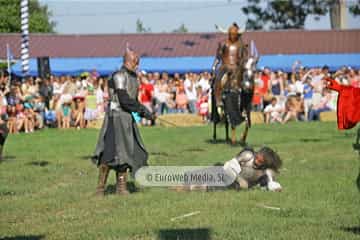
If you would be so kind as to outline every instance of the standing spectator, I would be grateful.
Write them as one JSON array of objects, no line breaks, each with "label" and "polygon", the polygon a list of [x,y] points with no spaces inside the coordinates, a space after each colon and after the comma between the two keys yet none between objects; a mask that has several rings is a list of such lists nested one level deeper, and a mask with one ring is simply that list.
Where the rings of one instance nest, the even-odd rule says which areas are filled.
[{"label": "standing spectator", "polygon": [[95,86],[96,100],[96,107],[98,114],[103,115],[105,111],[105,104],[104,99],[105,87],[104,80],[103,78],[99,78],[97,82],[94,86]]},{"label": "standing spectator", "polygon": [[178,91],[176,95],[176,99],[177,111],[180,113],[187,113],[187,107],[188,101],[187,97],[185,93],[184,86],[182,85],[180,85]]},{"label": "standing spectator", "polygon": [[198,83],[196,84],[201,87],[202,93],[207,92],[209,91],[210,87],[210,74],[207,72],[205,72],[201,74],[201,77]]},{"label": "standing spectator", "polygon": [[263,107],[264,107],[270,103],[272,98],[272,97],[269,91],[270,73],[271,73],[269,68],[265,67],[262,72],[259,79],[259,93],[261,94],[262,98]]},{"label": "standing spectator", "polygon": [[[152,101],[154,89],[153,85],[149,83],[146,73],[145,75],[141,76],[140,81],[141,83],[139,87],[139,102],[145,106],[149,111],[151,113],[153,112]],[[143,125],[152,125],[151,120],[147,120],[144,118],[141,120],[143,121]]]},{"label": "standing spectator", "polygon": [[[202,119],[205,123],[208,119],[208,114],[209,107],[208,100],[208,96],[206,92],[202,92],[198,101],[198,105],[199,113],[202,118]],[[200,91],[202,90],[200,87]]]},{"label": "standing spectator", "polygon": [[195,113],[197,112],[196,105],[197,98],[196,91],[196,83],[198,76],[195,74],[190,74],[189,73],[188,78],[185,79],[184,84],[185,93],[187,98],[188,105],[189,107],[190,113]]},{"label": "standing spectator", "polygon": [[356,88],[360,88],[360,70],[358,70],[357,74],[356,71],[354,69],[351,69],[349,73],[350,83],[350,85]]},{"label": "standing spectator", "polygon": [[44,99],[45,107],[48,109],[50,109],[50,101],[52,97],[53,93],[53,89],[52,85],[50,85],[49,79],[44,79],[41,83],[39,88],[39,92],[40,94]]},{"label": "standing spectator", "polygon": [[65,128],[70,128],[70,122],[72,113],[71,108],[71,103],[67,102],[65,102],[64,104],[63,102],[62,109],[62,128],[67,129]]},{"label": "standing spectator", "polygon": [[303,92],[304,106],[304,117],[307,122],[309,118],[308,116],[310,109],[311,111],[312,104],[313,88],[311,84],[311,80],[310,78],[306,78],[304,84]]},{"label": "standing spectator", "polygon": [[281,71],[276,72],[278,73],[272,73],[270,79],[270,92],[271,92],[273,96],[277,96],[284,95],[284,89],[283,72]]},{"label": "standing spectator", "polygon": [[256,111],[261,111],[262,107],[262,99],[260,83],[258,75],[258,73],[256,73],[254,83],[255,83],[254,88],[254,95],[252,100],[253,108]]},{"label": "standing spectator", "polygon": [[[156,104],[157,114],[160,115],[164,113],[167,109],[166,108],[166,101],[168,93],[168,86],[166,81],[164,80],[166,79],[159,79],[155,85],[154,90],[154,96],[156,99]],[[155,74],[155,78],[157,78],[158,74]]]}]

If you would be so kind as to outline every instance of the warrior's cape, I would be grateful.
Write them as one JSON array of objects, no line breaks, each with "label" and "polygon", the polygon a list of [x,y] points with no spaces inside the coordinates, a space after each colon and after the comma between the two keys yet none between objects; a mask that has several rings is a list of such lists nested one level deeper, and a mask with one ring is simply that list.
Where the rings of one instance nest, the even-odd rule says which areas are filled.
[{"label": "warrior's cape", "polygon": [[356,88],[351,86],[345,86],[338,83],[334,80],[329,78],[325,80],[327,80],[329,84],[328,87],[329,89],[337,91],[339,93],[337,105],[337,121],[339,129],[350,129],[354,127],[360,120],[360,88]]}]

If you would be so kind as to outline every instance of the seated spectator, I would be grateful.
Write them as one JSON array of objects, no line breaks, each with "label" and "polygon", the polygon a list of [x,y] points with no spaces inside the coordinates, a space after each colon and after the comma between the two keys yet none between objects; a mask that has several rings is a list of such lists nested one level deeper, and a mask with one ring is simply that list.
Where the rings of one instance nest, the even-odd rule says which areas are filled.
[{"label": "seated spectator", "polygon": [[170,92],[168,95],[167,99],[166,100],[166,106],[169,114],[170,113],[175,113],[177,112],[175,98],[175,94],[174,92]]},{"label": "seated spectator", "polygon": [[304,112],[304,108],[303,101],[300,94],[296,94],[296,96],[289,96],[285,104],[285,116],[283,122],[283,124],[287,123],[288,121],[293,120],[297,121],[301,119],[302,119],[303,114]]},{"label": "seated spectator", "polygon": [[275,97],[273,97],[270,104],[266,106],[264,110],[265,116],[265,122],[268,124],[277,122],[282,123],[282,115],[284,111],[283,107],[279,104],[277,102],[277,98]]},{"label": "seated spectator", "polygon": [[56,125],[57,123],[56,112],[52,110],[46,110],[45,112],[45,116],[44,120],[46,125],[50,127],[55,127],[58,125]]},{"label": "seated spectator", "polygon": [[18,132],[17,125],[16,113],[16,109],[14,105],[8,105],[7,107],[8,121],[8,125],[9,133],[16,133]]},{"label": "seated spectator", "polygon": [[331,93],[328,89],[324,89],[323,91],[323,95],[321,99],[319,104],[313,106],[309,113],[309,121],[319,120],[320,113],[323,112],[330,111],[332,110],[329,105],[329,104],[331,100]]},{"label": "seated spectator", "polygon": [[74,121],[74,127],[76,127],[78,129],[84,128],[85,127],[84,110],[84,103],[83,105],[84,98],[80,97],[74,97],[74,107],[72,110],[72,118]]},{"label": "seated spectator", "polygon": [[35,127],[39,129],[42,129],[44,126],[45,108],[45,98],[39,95],[36,95],[33,102],[33,112],[35,123]]}]

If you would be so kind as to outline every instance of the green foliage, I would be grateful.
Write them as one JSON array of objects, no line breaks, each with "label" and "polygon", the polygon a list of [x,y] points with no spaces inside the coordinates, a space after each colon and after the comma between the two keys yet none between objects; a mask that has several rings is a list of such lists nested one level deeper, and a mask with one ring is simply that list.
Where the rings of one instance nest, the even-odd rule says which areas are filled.
[{"label": "green foliage", "polygon": [[360,0],[355,1],[357,0],[353,1],[355,2],[349,2],[350,6],[349,7],[350,12],[355,16],[356,16],[360,15]]},{"label": "green foliage", "polygon": [[7,70],[8,66],[7,62],[6,61],[4,62],[0,62],[0,70]]},{"label": "green foliage", "polygon": [[316,20],[321,16],[325,15],[329,12],[330,6],[337,0],[295,0],[291,1],[275,0],[266,1],[254,0],[248,0],[248,6],[242,8],[243,13],[248,16],[248,20],[246,28],[255,30],[267,28],[272,29],[288,29],[295,28],[300,29],[304,27],[305,22],[307,15],[314,15]]},{"label": "green foliage", "polygon": [[140,19],[137,19],[136,24],[136,32],[139,33],[146,33],[151,32],[151,28],[146,28],[143,23]]},{"label": "green foliage", "polygon": [[[360,196],[355,183],[359,168],[358,154],[354,152],[351,145],[356,136],[355,130],[341,132],[336,129],[336,123],[292,123],[285,125],[253,125],[249,133],[248,142],[257,149],[264,144],[274,148],[283,159],[284,164],[277,179],[283,187],[283,193],[264,192],[258,189],[238,192],[232,190],[208,192],[177,192],[164,188],[145,188],[129,196],[119,197],[114,194],[115,173],[111,171],[108,183],[108,194],[102,199],[93,196],[96,187],[98,170],[89,160],[97,140],[99,130],[91,129],[79,130],[67,130],[51,129],[28,134],[20,134],[10,135],[5,145],[4,162],[0,164],[0,204],[1,208],[0,229],[0,239],[31,239],[35,236],[43,236],[42,240],[57,239],[139,239],[144,240],[169,238],[159,238],[159,232],[169,231],[175,234],[184,232],[181,228],[200,232],[201,228],[209,231],[210,238],[187,238],[191,239],[233,240],[242,239],[300,239],[341,239],[354,240],[359,238],[359,214]],[[227,145],[223,143],[211,144],[206,141],[211,138],[211,126],[184,128],[139,128],[150,156],[149,165],[211,165],[231,159],[241,148]],[[169,219],[200,210],[199,214],[174,221]],[[218,136],[224,139],[224,129],[219,127]],[[280,210],[266,209],[263,205],[281,208]],[[237,128],[238,136],[242,128]]]},{"label": "green foliage", "polygon": [[172,31],[172,32],[177,33],[187,33],[188,31],[187,27],[183,24],[181,24],[178,28]]},{"label": "green foliage", "polygon": [[[0,0],[0,33],[17,33],[21,32],[21,25],[20,0]],[[51,33],[55,31],[55,22],[50,20],[51,14],[46,5],[42,5],[36,0],[29,0],[29,31],[35,33]]]}]

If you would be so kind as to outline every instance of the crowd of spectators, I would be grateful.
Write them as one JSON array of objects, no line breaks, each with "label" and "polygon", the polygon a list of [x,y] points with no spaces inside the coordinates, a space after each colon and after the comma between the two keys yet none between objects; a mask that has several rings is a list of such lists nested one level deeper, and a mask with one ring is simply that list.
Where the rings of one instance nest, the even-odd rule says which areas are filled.
[{"label": "crowd of spectators", "polygon": [[[107,77],[100,76],[94,69],[91,73],[84,73],[79,76],[52,76],[47,79],[29,77],[21,81],[12,80],[10,85],[8,73],[2,72],[0,78],[0,105],[2,119],[6,119],[11,134],[21,132],[30,133],[37,129],[41,129],[45,127],[55,127],[65,129],[73,127],[78,129],[86,128],[91,121],[103,118],[109,99],[107,84]],[[328,67],[307,69],[296,62],[293,66],[292,72],[288,73],[280,70],[272,71],[268,68],[257,71],[255,75],[255,86],[253,102],[253,110],[263,112],[265,123],[279,123],[284,124],[291,120],[300,121],[309,121],[318,120],[321,112],[336,110],[336,101],[337,97],[335,92],[331,92],[325,88],[323,78],[330,75]],[[209,121],[211,106],[211,76],[210,72],[197,73],[175,74],[171,76],[166,73],[147,73],[142,71],[137,74],[140,84],[138,100],[150,110],[158,115],[180,113],[199,114],[205,123]],[[343,67],[331,75],[342,84],[360,87],[360,70]],[[141,118],[138,124],[153,125],[154,123]]]}]

